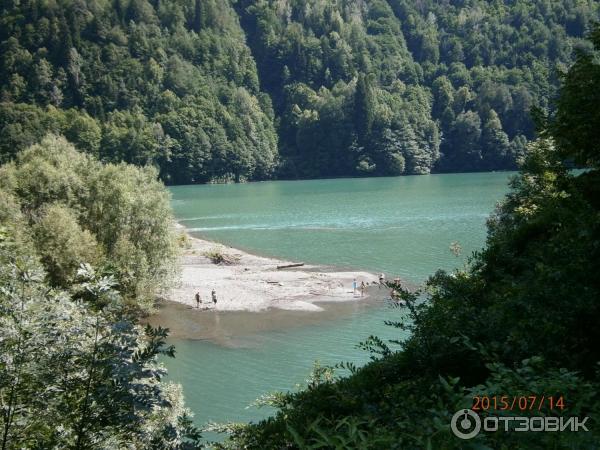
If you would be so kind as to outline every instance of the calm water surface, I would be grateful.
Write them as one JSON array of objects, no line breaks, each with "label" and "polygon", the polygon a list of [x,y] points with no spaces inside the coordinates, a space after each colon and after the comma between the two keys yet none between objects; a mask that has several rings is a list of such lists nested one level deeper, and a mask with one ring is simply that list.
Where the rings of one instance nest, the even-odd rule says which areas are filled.
[{"label": "calm water surface", "polygon": [[[260,254],[319,264],[381,272],[418,284],[439,268],[449,269],[463,264],[468,254],[482,247],[485,239],[485,220],[507,190],[508,173],[478,173],[382,178],[268,182],[237,185],[178,186],[171,188],[176,218],[196,235]],[[398,338],[398,331],[385,326],[382,320],[397,318],[401,312],[388,308],[376,291],[370,300],[357,305],[325,305],[326,313],[271,312],[261,313],[203,313],[168,304],[158,319],[178,333],[172,340],[177,348],[177,359],[167,361],[171,379],[183,384],[187,405],[195,411],[196,423],[257,420],[271,411],[245,407],[265,392],[291,389],[306,379],[315,360],[329,365],[341,361],[366,362],[369,356],[355,345],[373,333],[385,338]],[[448,250],[454,240],[462,246],[463,254],[458,259]]]}]

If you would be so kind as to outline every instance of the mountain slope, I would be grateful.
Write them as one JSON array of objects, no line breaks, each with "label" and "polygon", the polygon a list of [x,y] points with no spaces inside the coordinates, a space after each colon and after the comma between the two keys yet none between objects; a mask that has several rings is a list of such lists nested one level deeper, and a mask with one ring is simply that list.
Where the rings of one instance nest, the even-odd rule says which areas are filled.
[{"label": "mountain slope", "polygon": [[63,134],[81,148],[107,160],[157,165],[166,183],[185,183],[229,180],[337,176],[418,174],[428,172],[512,169],[535,132],[529,112],[533,105],[551,109],[558,81],[557,70],[570,66],[575,48],[590,46],[582,39],[591,22],[600,18],[598,2],[587,0],[557,2],[525,0],[514,1],[448,0],[443,2],[396,0],[243,0],[226,2],[214,0],[56,0],[3,1],[0,17],[0,162],[12,159],[17,151],[40,139],[48,131]]},{"label": "mountain slope", "polygon": [[3,161],[13,156],[14,151],[36,141],[47,128],[62,133],[86,150],[92,149],[107,161],[122,160],[139,164],[152,163],[158,165],[165,180],[178,183],[199,182],[221,177],[267,178],[271,176],[277,155],[277,143],[268,98],[259,92],[256,69],[235,14],[227,2],[200,0],[153,2],[141,0],[43,2],[39,0],[8,4],[2,9],[0,38],[2,49],[2,105],[0,112]]},{"label": "mountain slope", "polygon": [[[243,0],[236,4],[257,63],[262,88],[272,96],[276,111],[281,118],[279,132],[282,155],[288,159],[290,175],[306,176],[368,173],[385,174],[504,169],[515,168],[515,160],[523,153],[525,142],[534,138],[534,128],[529,113],[532,106],[548,107],[558,82],[556,68],[570,65],[573,47],[588,45],[581,40],[591,19],[598,18],[598,2],[478,1],[436,1],[380,0],[358,1],[292,0]],[[364,87],[359,89],[361,78],[367,83],[367,97]]]}]

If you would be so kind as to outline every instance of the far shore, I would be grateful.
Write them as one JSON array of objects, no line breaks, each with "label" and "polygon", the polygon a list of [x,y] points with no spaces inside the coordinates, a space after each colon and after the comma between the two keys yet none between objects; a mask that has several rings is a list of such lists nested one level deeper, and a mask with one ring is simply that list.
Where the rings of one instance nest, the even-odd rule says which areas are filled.
[{"label": "far shore", "polygon": [[[365,271],[349,271],[329,270],[325,267],[306,264],[300,267],[278,269],[276,267],[299,263],[254,255],[222,244],[190,236],[182,225],[176,224],[177,228],[187,234],[189,244],[182,254],[180,263],[181,273],[177,283],[167,296],[168,300],[196,307],[195,295],[199,292],[201,299],[200,309],[208,311],[262,311],[274,308],[285,310],[312,311],[323,311],[317,303],[326,302],[355,302],[367,299],[369,289],[365,289],[363,297],[360,290],[361,282],[370,287],[378,283],[378,276]],[[214,264],[206,254],[210,252],[217,252],[232,260],[233,264]],[[214,289],[217,299],[216,306],[212,301],[211,294]],[[353,292],[353,280],[357,281],[359,289]]]}]

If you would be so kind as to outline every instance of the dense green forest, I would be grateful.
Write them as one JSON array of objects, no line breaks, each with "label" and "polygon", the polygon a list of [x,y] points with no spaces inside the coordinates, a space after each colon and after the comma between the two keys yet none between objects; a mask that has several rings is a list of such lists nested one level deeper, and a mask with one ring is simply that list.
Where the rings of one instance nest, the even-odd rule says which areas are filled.
[{"label": "dense green forest", "polygon": [[[276,415],[257,424],[225,427],[234,437],[219,448],[302,449],[334,448],[371,449],[529,449],[597,449],[600,441],[598,419],[600,412],[600,337],[598,325],[600,318],[600,183],[600,27],[591,35],[596,51],[579,51],[576,62],[563,78],[555,115],[537,114],[540,138],[529,145],[519,173],[511,182],[511,190],[489,220],[486,248],[473,255],[467,267],[450,272],[438,271],[420,291],[407,291],[401,285],[392,283],[404,301],[391,316],[388,324],[401,330],[398,341],[385,342],[374,336],[362,345],[372,352],[373,361],[359,369],[350,364],[341,365],[353,374],[336,379],[331,368],[320,368],[307,388],[298,392],[275,394],[267,402],[280,409]],[[537,395],[564,396],[564,407],[509,411],[495,406],[479,415],[589,417],[587,432],[482,432],[470,441],[460,440],[451,433],[449,425],[453,412],[473,407],[476,395],[501,396]],[[574,162],[587,169],[574,171],[568,167]]]},{"label": "dense green forest", "polygon": [[12,160],[17,152],[39,141],[47,132],[63,135],[80,149],[104,161],[154,165],[166,183],[330,176],[419,174],[428,172],[510,169],[536,134],[529,112],[533,105],[552,112],[559,70],[572,64],[573,49],[589,47],[582,38],[592,21],[599,19],[599,3],[591,0],[543,1],[422,0],[418,2],[399,0],[243,0],[235,1],[203,0],[5,0],[0,7],[0,162]]},{"label": "dense green forest", "polygon": [[155,170],[125,165],[101,164],[94,157],[79,152],[63,138],[48,135],[41,142],[21,152],[15,162],[0,167],[0,445],[3,450],[12,449],[178,449],[197,448],[199,433],[192,423],[179,385],[162,381],[167,371],[157,358],[173,356],[174,349],[166,344],[167,330],[140,326],[139,315],[151,309],[156,298],[172,277],[178,247],[172,224],[169,197]]},{"label": "dense green forest", "polygon": [[0,128],[1,152],[3,161],[13,157],[16,151],[34,142],[48,131],[63,134],[79,147],[106,161],[156,165],[165,181],[174,183],[199,182],[222,178],[269,178],[274,171],[277,153],[277,141],[269,97],[260,93],[255,65],[235,15],[228,3],[215,0],[149,2],[145,0],[87,1],[65,1],[51,2],[34,0],[23,2],[3,2],[0,23],[0,38],[2,51]]}]

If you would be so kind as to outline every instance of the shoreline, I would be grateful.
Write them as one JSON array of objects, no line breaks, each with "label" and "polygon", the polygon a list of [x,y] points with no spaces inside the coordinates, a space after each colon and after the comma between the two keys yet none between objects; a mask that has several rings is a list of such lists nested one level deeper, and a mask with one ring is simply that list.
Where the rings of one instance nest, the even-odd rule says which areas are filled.
[{"label": "shoreline", "polygon": [[154,314],[144,320],[153,327],[159,326],[169,329],[169,341],[185,340],[202,341],[228,348],[256,348],[262,346],[267,332],[285,332],[308,326],[328,326],[334,322],[347,319],[353,316],[385,305],[385,298],[375,289],[367,300],[358,302],[317,302],[322,311],[290,310],[273,308],[257,311],[203,311],[181,302],[163,301]]},{"label": "shoreline", "polygon": [[[328,271],[326,267],[306,264],[300,267],[294,267],[277,270],[277,267],[295,263],[277,258],[260,256],[219,243],[191,236],[184,226],[176,222],[175,228],[186,235],[188,245],[184,249],[180,258],[180,275],[175,285],[166,296],[166,300],[190,306],[197,310],[195,296],[196,292],[200,293],[202,302],[199,311],[242,311],[261,312],[272,308],[291,311],[324,311],[317,303],[354,302],[369,299],[368,288],[364,296],[360,297],[360,290],[353,294],[352,283],[355,278],[359,286],[362,281],[369,287],[378,283],[378,276],[365,271],[350,271],[334,270]],[[232,260],[233,264],[214,264],[206,254],[209,252],[216,252]],[[211,293],[214,288],[217,298],[216,306],[211,299]]]}]

